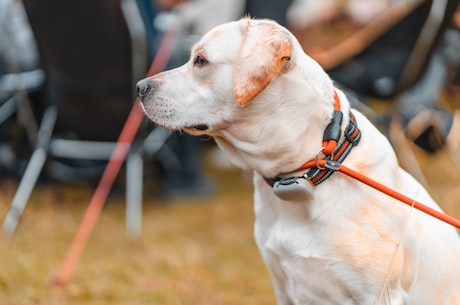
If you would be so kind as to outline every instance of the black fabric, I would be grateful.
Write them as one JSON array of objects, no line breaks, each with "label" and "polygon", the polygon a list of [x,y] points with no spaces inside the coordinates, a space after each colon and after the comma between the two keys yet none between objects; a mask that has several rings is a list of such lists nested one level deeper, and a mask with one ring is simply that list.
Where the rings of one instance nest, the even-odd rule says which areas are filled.
[{"label": "black fabric", "polygon": [[247,0],[245,6],[245,14],[255,18],[266,18],[271,19],[276,21],[283,26],[287,26],[286,13],[288,8],[292,2],[292,0]]},{"label": "black fabric", "polygon": [[42,66],[45,72],[47,101],[58,106],[58,122],[57,129],[63,132],[72,132],[76,138],[86,140],[116,140],[132,105],[133,93],[131,74],[131,45],[129,33],[118,1],[108,0],[81,0],[77,1],[43,0],[39,1],[25,0],[24,4],[38,47]]}]

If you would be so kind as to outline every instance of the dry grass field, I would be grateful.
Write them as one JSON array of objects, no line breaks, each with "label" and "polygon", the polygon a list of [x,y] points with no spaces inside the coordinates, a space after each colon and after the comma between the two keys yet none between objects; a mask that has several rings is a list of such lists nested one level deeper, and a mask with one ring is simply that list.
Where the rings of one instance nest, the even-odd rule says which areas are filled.
[{"label": "dry grass field", "polygon": [[[218,170],[208,162],[206,172],[216,185],[216,192],[212,197],[201,199],[180,199],[172,203],[161,202],[146,188],[144,201],[143,234],[140,239],[127,238],[124,226],[124,200],[121,192],[110,197],[83,254],[75,274],[67,286],[57,287],[50,284],[50,278],[58,269],[63,260],[94,189],[87,186],[75,186],[53,183],[36,188],[22,218],[17,231],[11,239],[2,234],[0,238],[0,305],[105,304],[165,304],[169,305],[248,304],[276,304],[269,277],[254,243],[252,232],[254,218],[252,208],[252,187],[250,178],[239,170]],[[434,196],[452,216],[460,217],[460,171],[444,152],[430,156],[418,151],[417,158],[421,163]],[[0,216],[3,221],[16,187],[16,182],[5,180],[0,183]]]},{"label": "dry grass field", "polygon": [[[29,202],[16,233],[9,239],[5,236],[0,236],[0,304],[30,305],[35,304],[253,304],[274,304],[270,280],[257,251],[252,236],[253,220],[251,186],[251,180],[239,170],[231,170],[221,173],[209,168],[209,176],[216,184],[216,194],[204,199],[180,199],[172,203],[161,202],[146,189],[145,195],[142,239],[132,239],[127,237],[124,226],[124,200],[122,194],[110,196],[73,277],[66,287],[55,287],[48,282],[62,262],[92,194],[92,187],[54,184],[38,187]],[[10,181],[3,181],[0,185],[0,215],[2,220],[11,201],[16,184]]]}]

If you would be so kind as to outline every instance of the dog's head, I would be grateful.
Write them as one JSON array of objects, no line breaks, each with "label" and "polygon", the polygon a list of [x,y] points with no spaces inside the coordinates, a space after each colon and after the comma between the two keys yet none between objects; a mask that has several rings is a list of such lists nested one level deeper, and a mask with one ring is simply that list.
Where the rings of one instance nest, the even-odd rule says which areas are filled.
[{"label": "dog's head", "polygon": [[244,167],[255,162],[246,160],[262,157],[268,159],[275,157],[282,162],[286,162],[278,156],[284,153],[286,159],[311,153],[308,147],[309,142],[321,144],[322,132],[332,116],[333,102],[333,85],[331,80],[318,64],[305,54],[299,43],[289,31],[273,21],[244,18],[238,21],[224,24],[209,31],[192,49],[189,62],[175,69],[169,70],[138,82],[138,90],[143,109],[149,118],[157,124],[172,130],[183,130],[194,135],[205,134],[213,136],[221,147],[245,156],[234,162]]},{"label": "dog's head", "polygon": [[204,36],[192,49],[189,61],[181,67],[141,80],[138,84],[139,95],[145,112],[149,118],[158,124],[170,129],[182,129],[194,134],[201,133],[211,133],[226,123],[235,121],[235,115],[241,107],[245,107],[257,96],[280,74],[284,74],[290,69],[293,52],[293,37],[291,33],[273,21],[267,20],[255,20],[248,18],[243,19],[216,27]]}]

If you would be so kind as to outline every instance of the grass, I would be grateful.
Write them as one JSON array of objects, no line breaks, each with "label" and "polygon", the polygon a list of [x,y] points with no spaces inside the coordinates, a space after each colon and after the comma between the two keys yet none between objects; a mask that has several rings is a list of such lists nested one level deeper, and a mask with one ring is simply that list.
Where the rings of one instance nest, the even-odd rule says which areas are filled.
[{"label": "grass", "polygon": [[[270,280],[255,245],[252,235],[253,221],[251,181],[238,170],[225,171],[225,176],[211,169],[209,174],[218,186],[215,196],[204,199],[181,199],[172,204],[163,202],[146,191],[143,218],[143,236],[139,239],[133,239],[126,236],[124,225],[124,199],[119,195],[112,196],[107,203],[83,254],[75,274],[67,286],[57,287],[50,284],[51,275],[59,269],[93,191],[91,187],[56,184],[38,187],[34,192],[25,210],[17,231],[12,238],[0,236],[0,304],[34,305],[43,304],[193,304],[275,304]],[[0,185],[0,215],[3,220],[17,185],[10,181],[3,181]]]},{"label": "grass", "polygon": [[[113,195],[108,201],[86,247],[74,276],[66,287],[57,287],[50,284],[51,275],[58,270],[63,260],[94,189],[87,186],[73,186],[54,183],[36,188],[26,208],[17,231],[12,238],[0,236],[0,304],[16,305],[67,304],[169,304],[174,305],[243,304],[276,304],[270,279],[255,245],[252,234],[254,218],[252,207],[252,187],[250,178],[239,170],[218,170],[209,165],[207,172],[217,185],[216,194],[209,198],[201,199],[181,199],[173,204],[162,202],[146,189],[143,218],[143,236],[139,239],[132,239],[126,236],[124,225],[124,200],[121,195]],[[422,165],[434,196],[452,216],[460,217],[460,171],[444,153],[429,156],[418,151],[417,156]],[[16,187],[16,182],[5,180],[0,185],[0,216],[3,221]]]}]

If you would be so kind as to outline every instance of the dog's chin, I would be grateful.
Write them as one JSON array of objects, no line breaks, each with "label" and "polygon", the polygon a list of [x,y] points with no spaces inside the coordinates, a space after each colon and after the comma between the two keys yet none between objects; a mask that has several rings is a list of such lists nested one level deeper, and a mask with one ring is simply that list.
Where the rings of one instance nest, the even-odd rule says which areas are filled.
[{"label": "dog's chin", "polygon": [[147,116],[151,121],[160,126],[166,129],[173,131],[183,131],[193,135],[200,135],[205,134],[210,130],[210,126],[207,124],[198,124],[182,126],[173,124],[168,124],[161,120],[158,120],[147,115]]}]

